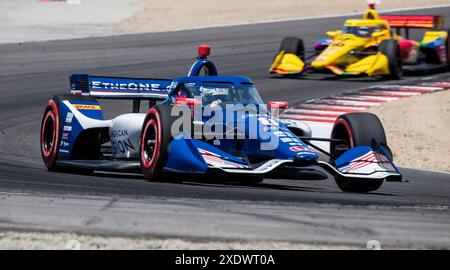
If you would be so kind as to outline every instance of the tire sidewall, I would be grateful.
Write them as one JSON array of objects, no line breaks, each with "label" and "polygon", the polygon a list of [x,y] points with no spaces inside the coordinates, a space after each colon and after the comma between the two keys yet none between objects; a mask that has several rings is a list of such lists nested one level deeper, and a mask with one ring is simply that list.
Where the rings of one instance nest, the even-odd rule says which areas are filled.
[{"label": "tire sidewall", "polygon": [[382,41],[379,46],[379,51],[383,53],[388,59],[388,63],[389,75],[385,76],[386,77],[390,79],[401,79],[401,77],[403,73],[403,68],[401,51],[397,41],[394,39],[388,39]]},{"label": "tire sidewall", "polygon": [[[152,107],[147,113],[144,123],[142,131],[141,139],[140,152],[140,159],[142,171],[145,178],[150,179],[157,174],[156,170],[160,161],[162,136],[160,112],[155,108],[157,107]],[[150,127],[155,129],[155,147],[154,152],[150,161],[147,161],[144,154],[145,150],[145,140]]]},{"label": "tire sidewall", "polygon": [[[156,105],[150,108],[144,121],[141,134],[140,153],[140,161],[142,173],[147,180],[155,180],[159,178],[164,178],[165,172],[164,174],[163,169],[166,164],[168,157],[168,151],[169,145],[172,139],[171,128],[175,118],[170,115],[172,106],[168,105]],[[152,121],[156,122],[152,125],[156,128],[156,136],[155,150],[152,162],[145,161],[144,151],[146,134],[148,131],[149,126]]]},{"label": "tire sidewall", "polygon": [[279,51],[283,51],[286,53],[291,53],[297,55],[300,59],[304,60],[305,55],[304,44],[303,40],[299,38],[295,37],[287,37],[282,40]]},{"label": "tire sidewall", "polygon": [[[54,99],[50,99],[47,103],[45,107],[44,115],[41,122],[41,129],[40,144],[41,154],[45,165],[48,170],[56,170],[56,161],[58,158],[58,151],[60,142],[61,128],[61,122],[58,102]],[[54,122],[53,135],[53,140],[52,148],[47,151],[45,150],[44,141],[45,124],[48,117],[52,117]]]},{"label": "tire sidewall", "polygon": [[447,66],[450,67],[450,30],[448,29],[444,30],[447,32],[446,45],[446,52]]},{"label": "tire sidewall", "polygon": [[[338,136],[337,131],[341,133],[344,129],[348,134],[348,141],[350,144],[350,148],[361,146],[371,146],[373,139],[374,139],[379,143],[387,147],[387,142],[385,132],[380,120],[376,115],[369,113],[352,113],[348,114],[342,115],[335,121],[332,132],[332,138],[340,138],[343,136]],[[335,176],[335,180],[338,186],[342,191],[347,192],[364,193],[373,191],[379,189],[383,183],[384,179],[372,179],[350,178],[346,178]],[[337,145],[330,143],[330,153],[335,153],[336,149],[332,149]]]}]

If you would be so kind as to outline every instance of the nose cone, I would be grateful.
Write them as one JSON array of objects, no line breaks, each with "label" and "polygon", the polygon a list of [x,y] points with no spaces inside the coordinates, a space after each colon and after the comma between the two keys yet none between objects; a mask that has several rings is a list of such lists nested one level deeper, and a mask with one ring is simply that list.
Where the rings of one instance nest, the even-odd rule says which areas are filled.
[{"label": "nose cone", "polygon": [[311,63],[311,66],[315,69],[321,69],[325,68],[325,67],[330,61],[325,57],[319,55],[319,56],[316,60]]},{"label": "nose cone", "polygon": [[311,164],[315,163],[318,158],[318,155],[314,152],[303,152],[301,153],[297,153],[296,157],[295,157],[294,161],[299,164]]},{"label": "nose cone", "polygon": [[322,69],[329,65],[336,64],[339,58],[340,58],[349,52],[352,49],[348,46],[339,46],[338,44],[335,44],[331,45],[320,54],[311,64],[312,67],[316,69]]},{"label": "nose cone", "polygon": [[356,49],[364,45],[367,39],[358,38],[352,35],[344,35],[341,36],[326,48],[310,65],[315,69],[323,69],[328,66],[333,65],[340,64],[344,64],[349,61],[346,56],[351,50]]}]

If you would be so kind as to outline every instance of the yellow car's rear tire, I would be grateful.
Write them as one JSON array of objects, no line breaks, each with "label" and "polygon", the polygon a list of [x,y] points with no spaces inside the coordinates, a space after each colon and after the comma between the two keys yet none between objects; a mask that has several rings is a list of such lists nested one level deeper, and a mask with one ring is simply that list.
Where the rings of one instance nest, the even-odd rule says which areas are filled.
[{"label": "yellow car's rear tire", "polygon": [[448,32],[447,33],[447,37],[445,42],[446,46],[446,52],[447,66],[450,67],[450,29],[445,29],[444,31]]},{"label": "yellow car's rear tire", "polygon": [[382,76],[388,79],[394,79],[396,80],[401,79],[403,72],[403,62],[400,48],[397,41],[393,39],[388,39],[382,41],[379,45],[378,50],[382,53],[387,56],[388,62],[389,74]]}]

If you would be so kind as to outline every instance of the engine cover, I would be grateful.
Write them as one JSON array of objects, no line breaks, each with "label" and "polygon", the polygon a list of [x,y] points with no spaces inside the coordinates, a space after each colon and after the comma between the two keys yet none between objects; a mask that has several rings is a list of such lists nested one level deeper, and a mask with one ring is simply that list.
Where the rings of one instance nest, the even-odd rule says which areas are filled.
[{"label": "engine cover", "polygon": [[141,131],[146,114],[140,113],[130,113],[128,114],[124,114],[117,117],[112,120],[113,124],[109,132],[112,150],[113,157],[116,159],[135,159],[139,158],[140,139]]}]

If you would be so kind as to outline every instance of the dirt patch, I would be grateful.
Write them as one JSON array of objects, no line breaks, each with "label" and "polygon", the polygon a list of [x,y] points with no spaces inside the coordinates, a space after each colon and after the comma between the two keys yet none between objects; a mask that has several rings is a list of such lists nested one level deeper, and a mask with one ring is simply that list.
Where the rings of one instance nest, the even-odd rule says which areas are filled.
[{"label": "dirt patch", "polygon": [[356,247],[342,245],[308,244],[271,241],[192,241],[174,238],[172,239],[140,238],[105,236],[80,235],[73,233],[56,233],[34,232],[18,232],[6,231],[0,233],[0,250],[62,250],[66,249],[97,250],[114,250],[121,249],[144,250],[192,250],[248,250],[252,249],[265,250],[298,250],[349,249],[356,249]]},{"label": "dirt patch", "polygon": [[450,137],[448,133],[450,130],[450,91],[443,91],[430,94],[420,95],[391,102],[381,106],[372,108],[369,111],[379,116],[383,124],[387,134],[388,143],[393,153],[396,164],[402,166],[434,170],[450,171]]},{"label": "dirt patch", "polygon": [[[120,22],[113,27],[114,31],[123,32],[154,32],[220,25],[261,21],[328,15],[345,14],[363,12],[367,7],[366,1],[362,0],[358,1],[352,0],[326,0],[318,1],[266,0],[217,0],[213,1],[193,0],[188,1],[176,0],[143,0],[143,8],[132,16]],[[391,0],[389,1],[383,1],[379,8],[381,10],[403,8],[423,7],[437,5],[449,5],[448,0]]]}]

